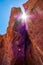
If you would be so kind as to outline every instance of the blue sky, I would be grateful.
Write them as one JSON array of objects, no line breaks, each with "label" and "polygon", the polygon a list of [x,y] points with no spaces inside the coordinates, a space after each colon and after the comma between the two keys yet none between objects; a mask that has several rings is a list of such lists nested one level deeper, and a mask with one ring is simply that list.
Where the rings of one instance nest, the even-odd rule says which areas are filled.
[{"label": "blue sky", "polygon": [[11,8],[14,7],[19,7],[28,0],[0,0],[0,34],[5,34],[6,32],[7,26],[8,28],[8,23],[11,11]]}]

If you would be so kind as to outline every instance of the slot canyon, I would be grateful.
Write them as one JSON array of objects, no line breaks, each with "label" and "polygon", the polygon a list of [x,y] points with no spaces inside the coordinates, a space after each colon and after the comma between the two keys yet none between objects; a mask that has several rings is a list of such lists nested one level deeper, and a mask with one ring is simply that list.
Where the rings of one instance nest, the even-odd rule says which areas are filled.
[{"label": "slot canyon", "polygon": [[[23,4],[23,6],[25,10],[25,12],[28,12],[26,13],[31,15],[29,19],[28,17],[28,21],[27,19],[26,24],[24,23],[22,26],[22,20],[20,19],[21,20],[16,20],[18,19],[14,16],[17,14],[17,15],[21,13],[22,13],[22,12],[21,8],[19,8],[13,7],[11,10],[10,18],[9,21],[7,29],[6,34],[2,35],[0,35],[0,65],[43,65],[43,0],[28,0],[27,2]],[[27,25],[27,29],[26,27]]]}]

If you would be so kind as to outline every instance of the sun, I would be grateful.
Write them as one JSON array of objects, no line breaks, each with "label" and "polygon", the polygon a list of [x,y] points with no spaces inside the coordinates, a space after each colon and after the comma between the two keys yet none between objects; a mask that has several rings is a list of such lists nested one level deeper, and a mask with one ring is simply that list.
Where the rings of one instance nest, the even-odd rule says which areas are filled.
[{"label": "sun", "polygon": [[27,15],[24,11],[22,15],[21,13],[21,19],[24,21],[26,21],[28,16]]}]

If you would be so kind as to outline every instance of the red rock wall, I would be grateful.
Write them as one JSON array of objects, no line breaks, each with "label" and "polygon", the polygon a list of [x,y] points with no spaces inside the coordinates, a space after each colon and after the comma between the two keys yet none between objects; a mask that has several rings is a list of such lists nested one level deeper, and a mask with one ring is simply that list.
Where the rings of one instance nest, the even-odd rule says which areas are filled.
[{"label": "red rock wall", "polygon": [[[36,14],[37,15],[35,19],[34,18],[30,20],[27,21],[29,22],[27,22],[28,24],[27,23],[28,26],[28,30],[27,30],[29,37],[31,41],[31,43],[32,44],[28,45],[27,52],[26,51],[27,55],[26,57],[27,63],[29,65],[43,65],[43,0],[29,0],[27,3],[23,4],[24,7],[26,11],[27,11],[29,7],[30,13]],[[21,49],[18,49],[17,44],[18,46],[18,39],[22,40],[24,44],[24,41],[23,37],[22,39],[21,33],[20,33],[16,31],[15,32],[15,27],[14,29],[16,20],[14,17],[15,14],[21,13],[21,9],[19,8],[12,8],[11,11],[10,19],[9,22],[6,34],[4,35],[0,35],[0,65],[18,65],[20,62],[20,65],[24,65],[25,63],[23,57],[24,59],[24,55],[21,55],[19,58],[18,50],[20,51],[21,50],[23,54],[24,52],[23,53],[24,50],[24,45],[23,46]],[[21,59],[21,60],[18,59],[22,58]],[[29,21],[31,22],[30,24]]]},{"label": "red rock wall", "polygon": [[[24,4],[24,8],[28,7],[27,8],[30,8],[31,10],[30,13],[32,13],[36,15],[36,18],[34,18],[30,20],[30,24],[28,20],[28,34],[29,34],[32,44],[31,44],[31,56],[32,56],[31,58],[32,58],[32,61],[34,63],[34,65],[43,65],[43,0],[34,0],[34,2],[33,2],[30,0],[31,2],[29,3],[29,2],[28,3]],[[28,55],[29,55],[29,52]],[[33,5],[35,5],[33,6]],[[37,1],[37,2],[36,1]],[[29,4],[29,5],[28,5]]]}]

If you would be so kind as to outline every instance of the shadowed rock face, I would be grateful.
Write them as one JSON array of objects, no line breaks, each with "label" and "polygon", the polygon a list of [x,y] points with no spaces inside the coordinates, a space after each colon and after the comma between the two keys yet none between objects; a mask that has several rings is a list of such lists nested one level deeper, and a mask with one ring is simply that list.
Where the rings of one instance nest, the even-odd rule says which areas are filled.
[{"label": "shadowed rock face", "polygon": [[[27,64],[26,56],[27,50],[28,45],[30,45],[30,41],[28,37],[28,33],[27,33],[25,25],[23,26],[21,22],[23,20],[18,21],[14,16],[15,15],[21,13],[21,12],[20,8],[12,8],[10,17],[9,24],[7,29],[7,33],[6,34],[2,36],[1,34],[0,37],[0,45],[1,53],[4,53],[3,55],[1,54],[0,56],[4,57],[2,59],[2,63],[1,61],[1,57],[0,60],[0,64],[3,65],[21,65],[19,64],[23,65]],[[4,51],[2,52],[2,48]]]},{"label": "shadowed rock face", "polygon": [[[25,24],[23,27],[21,21],[23,20],[18,21],[14,16],[14,15],[22,13],[21,9],[19,8],[14,8],[14,6],[11,10],[11,13],[9,22],[6,34],[4,35],[0,35],[0,65],[43,65],[43,0],[29,0],[27,3],[23,4],[24,7],[26,11],[30,11],[30,13],[32,13],[36,15],[35,17],[37,17],[27,21],[27,23],[28,29],[26,30]],[[29,23],[30,20],[31,23]]]}]

